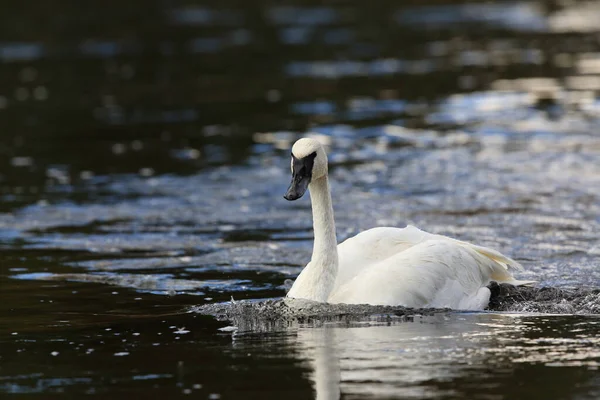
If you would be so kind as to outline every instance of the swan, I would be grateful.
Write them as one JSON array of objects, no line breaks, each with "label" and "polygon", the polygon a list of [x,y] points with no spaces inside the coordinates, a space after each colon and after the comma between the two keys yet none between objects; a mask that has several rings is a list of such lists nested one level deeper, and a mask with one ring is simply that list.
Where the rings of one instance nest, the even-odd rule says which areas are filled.
[{"label": "swan", "polygon": [[488,285],[493,281],[515,285],[527,285],[534,282],[516,280],[510,272],[523,269],[519,263],[492,249],[472,244],[441,235],[428,233],[410,225],[405,228],[379,227],[364,231],[338,245],[329,183],[327,154],[320,142],[312,138],[301,138],[292,147],[291,162],[292,180],[284,199],[291,201],[301,198],[308,188],[311,198],[314,234],[313,250],[311,260],[300,273],[287,294],[289,298],[301,298],[320,302],[353,304],[398,305],[414,308],[430,307],[469,310],[484,310],[488,305],[491,293]]}]

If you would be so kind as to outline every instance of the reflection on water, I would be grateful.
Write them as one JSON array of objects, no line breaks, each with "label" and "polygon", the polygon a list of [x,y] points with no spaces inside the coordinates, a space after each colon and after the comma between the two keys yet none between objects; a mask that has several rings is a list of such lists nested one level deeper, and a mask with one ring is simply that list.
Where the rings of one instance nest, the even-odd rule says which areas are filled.
[{"label": "reflection on water", "polygon": [[[593,350],[599,343],[597,318],[525,316],[502,314],[439,314],[434,316],[416,317],[410,322],[387,324],[369,322],[346,325],[334,324],[302,326],[282,337],[275,336],[261,342],[265,352],[274,351],[282,342],[292,343],[299,359],[304,360],[310,369],[307,375],[311,380],[318,399],[348,398],[487,398],[496,396],[510,398],[520,397],[533,390],[537,396],[551,398],[593,398],[599,394],[597,371],[600,366],[600,352]],[[256,349],[256,335],[249,333],[233,334],[233,346],[239,353],[250,347]],[[541,373],[544,377],[544,384],[540,386]],[[572,367],[581,367],[576,374]]]},{"label": "reflection on water", "polygon": [[551,290],[507,307],[520,313],[540,310],[586,314],[598,311],[598,293],[584,288],[600,288],[600,139],[600,50],[597,42],[599,1],[433,2],[317,3],[300,0],[277,4],[272,2],[108,1],[96,5],[35,0],[4,5],[0,18],[0,320],[0,392],[108,396],[112,397],[193,395],[203,398],[310,398],[315,388],[320,397],[509,398],[598,398],[598,325],[595,317],[465,314],[446,314],[387,325],[378,319],[360,323],[291,326],[289,330],[231,334],[215,319],[186,312],[191,305],[280,297],[310,257],[312,231],[308,200],[289,205],[281,197],[289,180],[289,149],[294,140],[307,133],[328,144],[336,221],[340,240],[377,225],[403,226],[408,223],[501,250],[526,266],[519,279],[537,280],[541,286],[582,288],[586,296]]}]

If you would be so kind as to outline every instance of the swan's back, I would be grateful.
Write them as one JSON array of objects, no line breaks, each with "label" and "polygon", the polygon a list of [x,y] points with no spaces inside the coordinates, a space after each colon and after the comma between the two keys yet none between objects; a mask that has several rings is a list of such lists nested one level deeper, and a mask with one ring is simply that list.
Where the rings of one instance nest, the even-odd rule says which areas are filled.
[{"label": "swan's back", "polygon": [[333,291],[328,301],[334,303],[401,305],[409,307],[445,307],[457,309],[483,309],[487,304],[490,292],[485,286],[496,268],[495,262],[487,257],[468,247],[458,245],[446,240],[428,240],[411,247],[387,259],[378,262],[361,271],[353,278]]},{"label": "swan's back", "polygon": [[413,226],[408,226],[404,229],[384,227],[367,230],[345,241],[338,246],[339,268],[335,286],[329,298],[330,302],[402,305],[413,307],[444,307],[468,309],[483,309],[489,299],[489,291],[485,287],[491,280],[515,284],[525,284],[514,279],[510,271],[521,268],[520,264],[494,250],[423,231]]},{"label": "swan's back", "polygon": [[347,282],[354,277],[361,271],[374,264],[406,250],[411,247],[425,240],[429,239],[435,235],[423,231],[413,226],[409,225],[405,228],[385,227],[380,227],[374,228],[361,232],[355,236],[348,239],[338,245],[338,250],[339,268],[336,283],[336,288]]}]

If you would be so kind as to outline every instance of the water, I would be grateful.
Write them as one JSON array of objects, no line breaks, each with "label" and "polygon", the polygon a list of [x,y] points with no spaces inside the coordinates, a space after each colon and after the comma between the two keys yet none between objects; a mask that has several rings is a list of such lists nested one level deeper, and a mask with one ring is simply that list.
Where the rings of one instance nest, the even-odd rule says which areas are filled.
[{"label": "water", "polygon": [[374,320],[358,323],[327,324],[322,326],[303,324],[288,329],[281,335],[234,334],[233,341],[237,351],[265,352],[263,357],[279,359],[283,350],[296,352],[295,358],[308,370],[305,374],[312,382],[317,398],[329,399],[338,397],[340,393],[349,398],[461,398],[520,397],[531,393],[550,398],[597,398],[598,369],[600,354],[588,346],[597,346],[598,318],[566,316],[555,317],[513,315],[467,314],[435,315],[409,317],[401,322]]},{"label": "water", "polygon": [[[149,5],[133,1],[86,9],[64,4],[49,18],[43,2],[11,7],[0,18],[0,295],[0,393],[42,398],[58,393],[75,399],[86,393],[109,397],[292,398],[412,398],[598,398],[600,251],[600,166],[598,54],[594,3],[517,2],[508,4],[440,3],[315,6],[298,0],[283,7],[265,3],[249,8],[234,2],[200,6],[178,1]],[[328,144],[332,190],[339,241],[376,225],[413,226],[499,249],[525,265],[517,279],[538,280],[538,288],[505,295],[491,313],[304,307],[302,314],[281,314],[276,301],[265,306],[249,300],[280,298],[310,257],[312,236],[309,198],[290,203],[282,198],[289,181],[289,148],[298,137],[315,134]]]}]

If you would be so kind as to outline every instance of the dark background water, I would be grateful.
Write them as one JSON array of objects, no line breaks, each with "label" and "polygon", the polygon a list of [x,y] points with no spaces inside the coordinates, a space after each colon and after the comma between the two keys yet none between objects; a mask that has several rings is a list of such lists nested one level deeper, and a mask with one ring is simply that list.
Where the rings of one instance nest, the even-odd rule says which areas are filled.
[{"label": "dark background water", "polygon": [[[240,162],[251,152],[253,132],[290,130],[300,132],[316,124],[349,123],[355,126],[372,126],[402,118],[407,126],[452,125],[452,121],[433,121],[424,117],[428,106],[451,94],[496,89],[507,79],[520,81],[504,83],[505,88],[535,93],[534,106],[562,115],[552,107],[556,88],[598,90],[598,81],[574,82],[571,75],[582,75],[579,59],[598,51],[598,37],[586,16],[586,6],[563,7],[560,2],[409,2],[402,5],[387,1],[368,4],[341,1],[325,2],[188,2],[184,1],[114,2],[80,5],[64,2],[50,4],[35,2],[4,4],[0,30],[2,165],[2,192],[22,192],[16,199],[26,201],[31,191],[43,191],[47,180],[56,180],[49,168],[54,165],[73,182],[79,182],[83,170],[98,174],[132,172],[149,167],[158,172],[192,172],[207,165]],[[201,158],[184,151],[190,148],[201,151]],[[544,83],[523,78],[547,78]],[[407,107],[411,100],[424,107]]]},{"label": "dark background water", "polygon": [[[56,394],[78,398],[89,392],[118,398],[194,396],[204,398],[311,398],[315,392],[326,398],[430,398],[597,398],[599,389],[598,317],[532,315],[535,305],[522,303],[512,314],[450,314],[407,321],[291,325],[289,329],[256,333],[219,331],[228,324],[189,312],[189,306],[220,301],[279,297],[310,257],[312,231],[308,201],[288,205],[281,197],[288,183],[289,149],[294,140],[309,133],[328,143],[339,240],[376,225],[403,226],[407,223],[499,249],[525,265],[521,278],[560,288],[600,286],[600,123],[600,58],[599,3],[547,1],[493,2],[215,1],[134,1],[122,2],[4,2],[0,20],[0,393],[44,397]],[[562,312],[588,314],[595,306],[576,304],[556,298]]]}]

